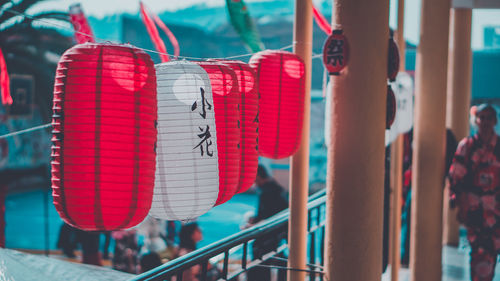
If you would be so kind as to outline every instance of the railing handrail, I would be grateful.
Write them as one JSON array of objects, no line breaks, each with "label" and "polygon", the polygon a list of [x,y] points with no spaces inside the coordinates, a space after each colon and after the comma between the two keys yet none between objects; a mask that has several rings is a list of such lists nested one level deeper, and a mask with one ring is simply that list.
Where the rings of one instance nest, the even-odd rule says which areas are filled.
[{"label": "railing handrail", "polygon": [[[285,209],[277,214],[247,229],[241,231],[225,238],[170,261],[160,266],[139,275],[131,280],[153,280],[160,277],[167,272],[190,267],[201,263],[232,248],[249,241],[272,232],[288,224],[289,209]],[[308,210],[312,209],[326,202],[326,189],[323,189],[310,196],[307,206]]]}]

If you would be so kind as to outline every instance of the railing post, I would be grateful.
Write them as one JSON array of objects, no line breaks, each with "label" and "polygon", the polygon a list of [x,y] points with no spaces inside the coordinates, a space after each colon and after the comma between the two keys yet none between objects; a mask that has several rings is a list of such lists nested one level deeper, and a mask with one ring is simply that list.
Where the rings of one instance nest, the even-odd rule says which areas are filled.
[{"label": "railing post", "polygon": [[412,208],[410,250],[410,280],[440,281],[442,277],[442,233],[443,195],[445,160],[445,133],[447,72],[450,0],[422,0],[420,27],[420,39],[416,61],[415,84],[415,117],[412,168]]},{"label": "railing post", "polygon": [[[294,41],[294,52],[302,58],[305,64],[305,89],[304,102],[303,123],[301,137],[301,141],[299,149],[291,158],[290,176],[290,220],[288,230],[288,241],[290,253],[289,256],[288,267],[302,269],[306,269],[307,229],[307,210],[308,186],[309,154],[310,116],[310,96],[311,74],[312,38],[312,0],[295,0]],[[293,281],[303,281],[305,277],[305,272],[297,271],[288,271],[288,280]]]},{"label": "railing post", "polygon": [[362,280],[367,281],[380,281],[382,273],[382,238],[384,186],[384,145],[386,114],[387,86],[387,71],[389,0],[336,0],[333,6],[333,28],[342,29],[347,39],[349,48],[349,60],[345,69],[337,76],[330,76],[332,83],[332,101],[329,105],[332,109],[330,135],[331,142],[328,146],[326,226],[325,280],[336,281]]},{"label": "railing post", "polygon": [[[399,277],[400,261],[400,245],[401,223],[401,209],[402,191],[403,157],[404,139],[402,134],[400,134],[392,145],[391,148],[391,164],[392,199],[392,216],[391,239],[391,254],[392,258],[391,263],[391,281],[398,281]],[[398,15],[397,20],[398,24],[395,34],[395,38],[399,49],[400,61],[400,66],[399,71],[401,72],[405,71],[405,51],[404,26],[404,14],[405,0],[398,0],[398,7],[397,11]]]},{"label": "railing post", "polygon": [[[447,127],[451,129],[458,141],[469,135],[469,111],[471,95],[472,58],[471,41],[472,9],[462,8],[451,10],[450,29],[450,45],[448,67],[447,108],[447,114],[446,121]],[[459,224],[456,218],[456,210],[449,209],[448,200],[448,196],[449,188],[446,188],[444,202],[444,222],[443,237],[444,243],[449,245],[458,246],[459,240]]]}]

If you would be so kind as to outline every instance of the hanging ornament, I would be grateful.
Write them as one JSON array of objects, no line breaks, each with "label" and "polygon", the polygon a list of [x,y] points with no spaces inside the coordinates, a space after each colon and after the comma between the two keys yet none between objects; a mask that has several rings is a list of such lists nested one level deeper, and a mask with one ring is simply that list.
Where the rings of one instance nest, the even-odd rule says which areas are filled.
[{"label": "hanging ornament", "polygon": [[1,100],[3,105],[12,105],[13,101],[10,91],[10,80],[9,75],[7,69],[7,65],[1,47],[0,49],[0,92]]},{"label": "hanging ornament", "polygon": [[349,58],[349,48],[347,40],[342,30],[333,30],[325,42],[323,49],[323,62],[330,75],[339,75],[341,70],[346,66]]},{"label": "hanging ornament", "polygon": [[386,129],[390,129],[390,128],[394,121],[396,116],[396,107],[397,107],[395,94],[394,93],[390,85],[388,85],[387,88],[387,101],[386,120]]},{"label": "hanging ornament", "polygon": [[183,61],[156,64],[158,103],[158,130],[157,163],[153,200],[150,214],[154,217],[167,220],[191,220],[205,213],[213,207],[218,196],[219,184],[217,140],[212,89],[207,72],[197,64]]},{"label": "hanging ornament", "polygon": [[395,81],[397,75],[399,71],[399,68],[400,60],[398,47],[393,37],[391,36],[389,40],[388,51],[388,78],[391,82]]},{"label": "hanging ornament", "polygon": [[219,192],[216,204],[217,206],[229,200],[237,191],[239,178],[240,156],[240,116],[238,108],[239,100],[238,92],[239,88],[237,78],[235,72],[229,67],[223,64],[216,62],[197,62],[208,74],[211,84],[214,103],[215,119],[217,142],[219,173]]},{"label": "hanging ornament", "polygon": [[52,187],[55,207],[64,221],[83,230],[96,231],[123,229],[135,226],[145,218],[151,206],[154,182],[157,109],[155,69],[150,56],[138,49],[128,45],[86,43],[72,48],[65,52],[61,58],[57,67],[54,91],[52,153]]},{"label": "hanging ornament", "polygon": [[256,72],[258,82],[259,100],[259,154],[266,157],[276,159],[288,157],[294,154],[299,149],[303,119],[305,87],[305,68],[302,59],[298,56],[292,53],[284,51],[266,50],[255,54],[251,58],[249,64]]},{"label": "hanging ornament", "polygon": [[259,101],[258,97],[256,75],[253,69],[246,63],[239,61],[220,61],[231,68],[235,73],[237,77],[239,88],[239,96],[240,100],[239,105],[240,118],[241,122],[240,131],[241,135],[240,140],[240,174],[237,192],[239,193],[244,192],[250,188],[254,182],[257,173],[258,159],[258,132],[259,128],[258,117],[258,105]]},{"label": "hanging ornament", "polygon": [[73,26],[75,31],[74,35],[77,43],[80,44],[88,42],[95,42],[94,36],[91,28],[80,4],[77,3],[70,6],[69,9],[70,20]]}]

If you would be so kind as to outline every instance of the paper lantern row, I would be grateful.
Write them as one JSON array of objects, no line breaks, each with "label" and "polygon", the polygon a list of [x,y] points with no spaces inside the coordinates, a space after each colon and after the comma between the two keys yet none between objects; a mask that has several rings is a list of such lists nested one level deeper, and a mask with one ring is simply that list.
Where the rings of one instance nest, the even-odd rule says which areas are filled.
[{"label": "paper lantern row", "polygon": [[295,55],[281,51],[267,51],[256,54],[249,65],[238,61],[172,62],[155,65],[146,53],[129,45],[85,43],[72,48],[63,55],[57,67],[53,106],[52,187],[56,209],[67,223],[84,230],[110,230],[128,228],[140,223],[148,213],[159,218],[173,220],[186,220],[198,217],[214,206],[225,202],[238,192],[243,192],[251,186],[256,175],[258,154],[275,157],[287,157],[294,153],[299,143],[303,108],[304,64]]}]

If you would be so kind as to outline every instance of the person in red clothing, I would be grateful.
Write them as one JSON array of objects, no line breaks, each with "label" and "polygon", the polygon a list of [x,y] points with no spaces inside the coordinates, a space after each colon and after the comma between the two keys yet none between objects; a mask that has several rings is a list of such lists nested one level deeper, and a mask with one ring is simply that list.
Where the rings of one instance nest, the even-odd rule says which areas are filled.
[{"label": "person in red clothing", "polygon": [[494,275],[497,257],[500,251],[500,140],[493,129],[497,122],[497,112],[491,105],[483,104],[478,106],[475,115],[475,124],[478,128],[477,134],[463,139],[459,144],[451,167],[449,172],[451,196],[451,206],[458,206],[458,221],[466,227],[467,235],[471,248],[471,281],[491,281]]}]

